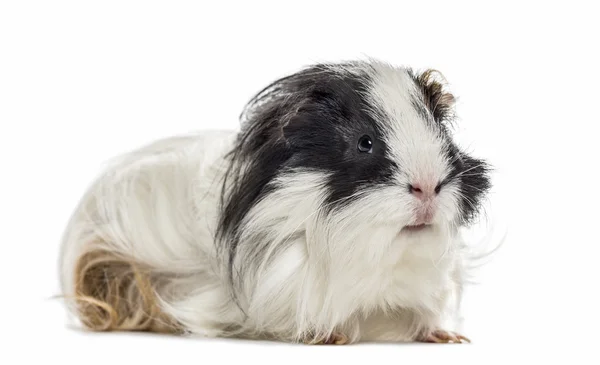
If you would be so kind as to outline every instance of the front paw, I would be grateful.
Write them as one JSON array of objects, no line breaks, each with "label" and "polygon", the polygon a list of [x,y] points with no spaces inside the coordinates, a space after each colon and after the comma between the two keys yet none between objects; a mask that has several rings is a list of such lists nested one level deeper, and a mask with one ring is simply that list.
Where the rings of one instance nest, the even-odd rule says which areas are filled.
[{"label": "front paw", "polygon": [[470,343],[471,341],[466,337],[457,333],[444,330],[438,329],[436,330],[430,331],[426,333],[418,339],[419,342],[434,343],[466,343],[464,342]]}]

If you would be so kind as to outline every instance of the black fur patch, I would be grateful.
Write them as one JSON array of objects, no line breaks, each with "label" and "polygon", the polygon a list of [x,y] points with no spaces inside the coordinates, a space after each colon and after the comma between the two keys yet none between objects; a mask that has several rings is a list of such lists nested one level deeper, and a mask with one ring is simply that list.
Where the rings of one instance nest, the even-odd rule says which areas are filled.
[{"label": "black fur patch", "polygon": [[474,158],[464,153],[462,155],[463,164],[463,168],[458,176],[460,182],[461,200],[461,214],[462,224],[470,224],[479,212],[482,200],[491,187],[489,176],[490,166],[483,160]]},{"label": "black fur patch", "polygon": [[[218,229],[218,238],[227,240],[226,248],[231,266],[239,243],[240,224],[253,206],[275,188],[272,181],[278,174],[296,169],[313,170],[325,173],[328,177],[325,186],[328,193],[326,199],[329,209],[334,209],[358,191],[363,191],[365,187],[389,183],[396,165],[388,156],[388,149],[381,138],[383,132],[380,125],[368,111],[375,109],[365,98],[370,79],[368,72],[349,63],[343,66],[326,64],[316,65],[276,81],[257,94],[249,103],[242,115],[242,130],[230,156],[231,164],[224,183],[232,187],[230,194],[221,196],[222,209]],[[373,146],[371,153],[361,153],[358,149],[358,142],[364,134],[372,138]]]},{"label": "black fur patch", "polygon": [[451,164],[451,171],[449,175],[441,184],[442,187],[451,181],[458,181],[460,197],[460,213],[459,220],[461,225],[467,225],[473,222],[480,210],[483,199],[491,187],[491,183],[489,175],[491,168],[487,162],[473,157],[460,150],[453,142],[449,141],[445,152]]}]

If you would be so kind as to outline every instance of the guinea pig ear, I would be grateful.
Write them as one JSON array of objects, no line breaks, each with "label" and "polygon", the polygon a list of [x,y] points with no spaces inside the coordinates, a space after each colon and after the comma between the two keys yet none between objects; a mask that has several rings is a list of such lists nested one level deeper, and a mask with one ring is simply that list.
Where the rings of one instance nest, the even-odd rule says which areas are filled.
[{"label": "guinea pig ear", "polygon": [[299,146],[307,143],[311,140],[310,136],[317,132],[315,126],[309,126],[309,118],[311,117],[297,111],[296,111],[294,113],[287,116],[281,127],[281,133],[282,137],[289,146]]},{"label": "guinea pig ear", "polygon": [[310,120],[318,118],[318,107],[305,100],[298,100],[286,107],[281,113],[283,115],[280,120],[280,127],[281,137],[289,144],[294,145],[305,140],[318,129],[318,125],[311,125]]},{"label": "guinea pig ear", "polygon": [[421,73],[412,76],[421,92],[425,106],[428,108],[435,121],[440,122],[452,119],[456,100],[454,96],[447,89],[447,83],[445,77],[438,71],[433,69],[429,69]]}]

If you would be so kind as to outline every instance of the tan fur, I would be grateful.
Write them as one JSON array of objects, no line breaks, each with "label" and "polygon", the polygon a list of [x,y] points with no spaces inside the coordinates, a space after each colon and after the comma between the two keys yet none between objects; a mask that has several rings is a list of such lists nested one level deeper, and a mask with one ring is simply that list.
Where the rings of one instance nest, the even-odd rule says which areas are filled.
[{"label": "tan fur", "polygon": [[88,328],[97,331],[144,331],[164,333],[175,333],[180,332],[180,326],[162,311],[157,304],[156,298],[150,273],[139,266],[104,250],[93,250],[80,256],[75,273],[75,298],[80,321]]}]

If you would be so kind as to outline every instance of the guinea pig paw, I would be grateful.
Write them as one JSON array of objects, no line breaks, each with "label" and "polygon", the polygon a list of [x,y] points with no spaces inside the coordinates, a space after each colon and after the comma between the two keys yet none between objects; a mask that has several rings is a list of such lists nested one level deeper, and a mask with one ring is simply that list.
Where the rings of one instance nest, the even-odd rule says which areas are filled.
[{"label": "guinea pig paw", "polygon": [[349,342],[348,338],[344,335],[340,333],[334,333],[330,336],[319,340],[315,340],[306,342],[307,344],[324,345],[341,345],[348,344]]},{"label": "guinea pig paw", "polygon": [[438,329],[430,332],[420,340],[420,342],[435,343],[453,343],[458,344],[467,342],[468,343],[472,342],[466,337],[457,333]]}]

